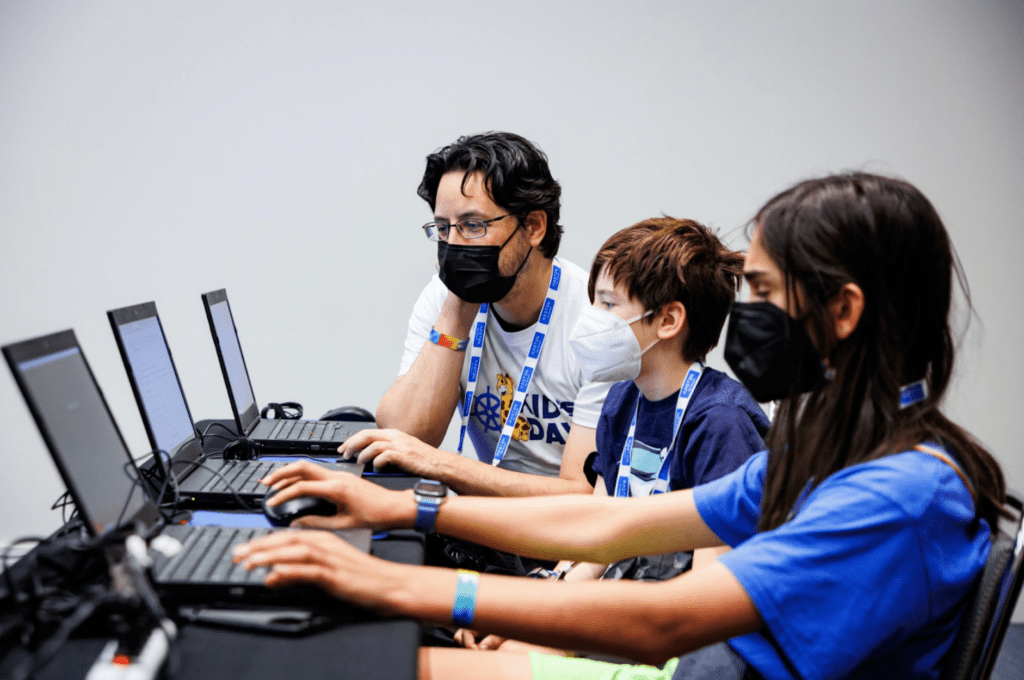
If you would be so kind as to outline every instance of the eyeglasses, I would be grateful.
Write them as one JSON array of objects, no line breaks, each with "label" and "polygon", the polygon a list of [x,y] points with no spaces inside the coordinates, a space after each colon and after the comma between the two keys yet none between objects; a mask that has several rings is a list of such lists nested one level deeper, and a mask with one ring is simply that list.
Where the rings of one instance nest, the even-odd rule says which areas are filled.
[{"label": "eyeglasses", "polygon": [[437,221],[428,223],[422,226],[427,238],[431,241],[448,241],[451,227],[455,227],[462,238],[468,240],[477,239],[485,236],[487,232],[487,225],[492,222],[498,221],[512,215],[506,214],[501,216],[485,220],[474,219],[461,221],[454,225],[444,222]]}]

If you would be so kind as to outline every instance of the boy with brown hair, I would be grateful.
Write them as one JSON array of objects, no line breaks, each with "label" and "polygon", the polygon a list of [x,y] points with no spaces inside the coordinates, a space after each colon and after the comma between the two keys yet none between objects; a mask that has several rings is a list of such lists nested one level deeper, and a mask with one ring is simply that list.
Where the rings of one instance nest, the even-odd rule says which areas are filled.
[{"label": "boy with brown hair", "polygon": [[[595,496],[641,496],[694,487],[728,474],[765,447],[762,437],[771,425],[761,408],[740,383],[720,371],[703,366],[708,352],[716,345],[740,284],[744,255],[728,250],[713,232],[696,221],[666,217],[648,219],[614,234],[600,249],[591,268],[588,290],[593,306],[584,310],[570,340],[587,379],[615,381],[603,406],[597,429],[597,451],[586,461],[595,482]],[[688,552],[627,559],[610,565],[566,562],[537,575],[567,580],[605,579],[664,580],[713,561],[723,550],[712,548]],[[477,643],[470,631],[460,631],[456,638],[469,648],[512,650],[523,643],[489,635]]]}]

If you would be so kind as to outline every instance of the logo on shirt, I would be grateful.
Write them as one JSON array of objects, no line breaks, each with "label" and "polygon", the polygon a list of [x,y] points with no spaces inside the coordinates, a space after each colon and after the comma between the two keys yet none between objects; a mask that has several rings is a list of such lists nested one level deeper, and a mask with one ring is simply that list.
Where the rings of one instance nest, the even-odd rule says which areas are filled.
[{"label": "logo on shirt", "polygon": [[[571,426],[566,420],[572,418],[574,407],[574,401],[555,402],[542,395],[528,393],[524,400],[517,405],[522,407],[515,414],[516,424],[512,438],[521,441],[542,441],[546,443],[564,445]],[[496,394],[492,392],[490,386],[474,395],[471,413],[487,432],[501,431],[512,410],[515,399],[514,383],[510,376],[500,373],[497,377],[498,385]]]},{"label": "logo on shirt", "polygon": [[[515,392],[513,379],[508,374],[497,374],[497,391],[501,400],[501,418],[502,428],[509,419],[513,406]],[[526,419],[519,414],[520,404],[515,404],[515,426],[512,435],[512,439],[520,441],[529,441],[530,426]]]}]

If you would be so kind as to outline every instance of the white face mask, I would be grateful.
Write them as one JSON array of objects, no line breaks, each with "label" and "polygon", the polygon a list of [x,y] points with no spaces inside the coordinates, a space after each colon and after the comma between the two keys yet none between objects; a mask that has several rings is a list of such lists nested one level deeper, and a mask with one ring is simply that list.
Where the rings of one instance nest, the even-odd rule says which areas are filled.
[{"label": "white face mask", "polygon": [[569,338],[570,346],[577,356],[584,378],[589,381],[614,382],[636,379],[640,375],[642,355],[652,346],[642,350],[630,324],[652,314],[651,310],[625,321],[613,313],[593,306],[584,308]]}]

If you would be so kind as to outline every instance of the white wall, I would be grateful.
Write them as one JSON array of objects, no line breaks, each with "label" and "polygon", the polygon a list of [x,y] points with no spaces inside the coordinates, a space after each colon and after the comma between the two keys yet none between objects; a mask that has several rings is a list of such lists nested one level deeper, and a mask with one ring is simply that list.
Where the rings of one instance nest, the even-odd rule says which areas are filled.
[{"label": "white wall", "polygon": [[[396,374],[408,310],[432,270],[434,250],[418,230],[430,212],[415,194],[425,154],[467,132],[513,130],[541,144],[564,188],[565,256],[585,266],[608,234],[661,211],[733,231],[768,198],[798,179],[849,168],[895,173],[917,184],[937,205],[960,251],[980,318],[967,337],[959,382],[948,409],[998,454],[1012,486],[1024,490],[1024,463],[1016,448],[1024,438],[1024,366],[1018,350],[1024,318],[1017,310],[1024,202],[1024,5],[1020,2],[744,2],[558,3],[254,1],[114,3],[0,2],[0,344],[74,326],[133,452],[145,451],[144,431],[103,311],[156,299],[195,418],[227,416],[228,406],[198,294],[222,286],[229,290],[258,401],[299,399],[313,417],[333,406],[357,402],[373,408]],[[60,521],[48,506],[64,490],[12,379],[0,377],[0,408],[8,423],[0,442],[0,545],[22,534],[50,532]]]}]

